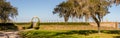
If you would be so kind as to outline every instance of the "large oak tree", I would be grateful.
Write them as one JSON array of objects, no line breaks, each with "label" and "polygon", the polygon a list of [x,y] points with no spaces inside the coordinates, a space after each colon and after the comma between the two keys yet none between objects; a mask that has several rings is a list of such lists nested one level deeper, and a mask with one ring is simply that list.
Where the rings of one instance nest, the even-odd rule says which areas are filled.
[{"label": "large oak tree", "polygon": [[12,6],[10,3],[11,2],[6,2],[6,0],[0,0],[0,19],[2,23],[3,23],[7,22],[11,20],[10,18],[13,18],[18,15],[17,8]]},{"label": "large oak tree", "polygon": [[[98,29],[98,33],[100,33],[100,24],[101,20],[105,15],[109,13],[108,9],[110,5],[110,2],[106,0],[69,0],[67,1],[62,3],[57,6],[54,11],[56,12],[54,13],[58,13],[60,16],[64,16],[68,15],[69,17],[67,18],[72,17],[80,18],[84,17],[88,19],[91,18],[96,22]],[[67,5],[67,6],[66,7],[66,5]]]}]

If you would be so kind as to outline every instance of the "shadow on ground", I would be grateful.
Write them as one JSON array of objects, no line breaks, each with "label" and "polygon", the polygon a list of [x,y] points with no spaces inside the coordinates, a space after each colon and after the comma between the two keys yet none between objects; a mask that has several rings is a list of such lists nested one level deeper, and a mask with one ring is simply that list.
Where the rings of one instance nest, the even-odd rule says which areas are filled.
[{"label": "shadow on ground", "polygon": [[[82,30],[76,31],[78,30],[71,30],[73,31],[61,32],[60,32],[55,35],[64,34],[68,34],[66,35],[72,34],[76,34],[87,35],[97,33],[99,32],[96,30]],[[101,33],[112,34],[120,34],[120,30],[101,30]]]},{"label": "shadow on ground", "polygon": [[64,34],[68,35],[75,34],[86,35],[97,33],[97,31],[93,30],[79,30],[81,31],[71,30],[73,31],[63,32],[56,33],[56,35]]},{"label": "shadow on ground", "polygon": [[120,38],[120,36],[115,36],[112,38]]},{"label": "shadow on ground", "polygon": [[[50,31],[44,31],[36,30],[33,30],[29,31],[24,31],[20,32],[20,36],[24,38],[78,38],[74,36],[71,35],[78,34],[88,36],[88,35],[93,34],[99,32],[96,30],[74,30],[62,32],[56,32],[52,31],[54,32]],[[112,34],[120,34],[120,30],[101,30],[101,33]],[[120,36],[114,36],[114,38],[120,38]]]},{"label": "shadow on ground", "polygon": [[112,34],[120,34],[120,30],[102,30],[101,32],[103,33]]},{"label": "shadow on ground", "polygon": [[28,38],[32,38],[30,37],[35,38],[78,38],[74,36],[70,36],[73,34],[75,34],[86,35],[86,36],[90,34],[97,33],[97,31],[93,30],[88,31],[90,30],[82,30],[78,31],[74,30],[65,32],[54,32],[46,31],[48,32],[44,31],[40,31],[36,30],[38,31],[28,31],[20,32],[21,37],[26,38],[27,37]]},{"label": "shadow on ground", "polygon": [[14,23],[0,23],[0,30],[3,31],[14,31],[18,30],[17,25],[16,27]]}]

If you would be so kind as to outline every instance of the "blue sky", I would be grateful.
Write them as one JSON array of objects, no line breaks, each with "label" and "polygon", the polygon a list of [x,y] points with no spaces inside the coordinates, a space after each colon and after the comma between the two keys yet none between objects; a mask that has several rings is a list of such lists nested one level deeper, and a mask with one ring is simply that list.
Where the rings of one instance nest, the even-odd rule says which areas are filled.
[{"label": "blue sky", "polygon": [[[37,16],[39,17],[42,22],[53,21],[63,21],[63,18],[59,18],[59,16],[57,15],[53,15],[52,10],[53,12],[53,10],[56,6],[57,5],[62,2],[66,0],[6,0],[10,2],[13,6],[18,8],[18,12],[19,14],[15,19],[14,17],[14,21],[19,22],[29,22],[30,21],[32,17]],[[108,20],[109,21],[119,21],[120,22],[119,18],[120,20],[120,6],[115,6],[113,5],[110,9],[109,7],[110,10],[108,11],[112,12],[104,17],[104,21]],[[71,22],[71,19],[70,20]],[[78,19],[77,18],[77,20],[78,20]],[[74,21],[75,21],[75,20],[74,19]]]}]

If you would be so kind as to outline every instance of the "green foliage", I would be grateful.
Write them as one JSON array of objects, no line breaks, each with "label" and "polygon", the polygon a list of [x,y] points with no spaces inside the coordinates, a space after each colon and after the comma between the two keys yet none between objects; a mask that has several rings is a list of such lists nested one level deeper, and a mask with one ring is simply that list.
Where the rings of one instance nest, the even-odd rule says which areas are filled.
[{"label": "green foliage", "polygon": [[18,15],[17,8],[12,6],[10,3],[11,2],[6,2],[6,0],[0,0],[0,19],[2,22],[3,23],[10,21],[11,21],[10,17],[13,18]]},{"label": "green foliage", "polygon": [[[109,0],[86,0],[88,1],[84,0],[70,0],[63,2],[56,6],[54,10],[53,14],[57,14],[61,17],[64,17],[65,20],[68,20],[68,18],[73,17],[80,19],[81,18],[85,17],[86,22],[87,20],[92,18],[97,24],[98,28],[98,33],[100,33],[100,23],[102,18],[109,13],[108,9],[110,6],[110,2],[107,1]],[[66,17],[67,17],[67,18],[66,19]]]}]

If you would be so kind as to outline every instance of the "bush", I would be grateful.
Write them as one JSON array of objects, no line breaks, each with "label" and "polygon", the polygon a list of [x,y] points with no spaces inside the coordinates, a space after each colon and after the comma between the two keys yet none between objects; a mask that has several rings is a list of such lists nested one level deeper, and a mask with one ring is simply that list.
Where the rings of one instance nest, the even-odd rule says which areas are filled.
[{"label": "bush", "polygon": [[16,27],[14,23],[0,23],[0,30],[5,31],[14,31],[18,30],[17,25]]}]

